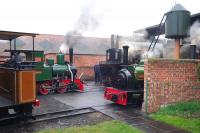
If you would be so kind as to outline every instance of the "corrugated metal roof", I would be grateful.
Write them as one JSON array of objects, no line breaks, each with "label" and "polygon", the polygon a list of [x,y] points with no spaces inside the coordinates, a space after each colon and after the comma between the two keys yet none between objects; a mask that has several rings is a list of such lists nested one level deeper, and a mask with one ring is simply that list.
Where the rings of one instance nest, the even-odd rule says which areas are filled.
[{"label": "corrugated metal roof", "polygon": [[4,31],[0,30],[0,40],[12,40],[17,38],[21,36],[30,36],[34,37],[39,34],[34,33],[30,33],[20,32],[6,31]]}]

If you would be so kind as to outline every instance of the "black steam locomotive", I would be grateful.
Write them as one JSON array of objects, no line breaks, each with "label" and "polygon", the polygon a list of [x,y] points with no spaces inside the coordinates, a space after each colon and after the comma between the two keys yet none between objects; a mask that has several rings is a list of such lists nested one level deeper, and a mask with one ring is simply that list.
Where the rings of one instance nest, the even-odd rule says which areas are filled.
[{"label": "black steam locomotive", "polygon": [[[143,100],[144,79],[144,62],[140,60],[140,58],[139,57],[131,60],[132,61],[129,61],[128,56],[128,46],[123,46],[123,52],[122,49],[114,48],[108,49],[106,52],[106,61],[100,63],[100,69],[102,76],[103,80],[103,84],[106,86],[104,95],[105,99],[110,100],[118,104],[125,105],[129,103],[134,103],[141,104]],[[111,36],[111,45],[113,41]]]}]

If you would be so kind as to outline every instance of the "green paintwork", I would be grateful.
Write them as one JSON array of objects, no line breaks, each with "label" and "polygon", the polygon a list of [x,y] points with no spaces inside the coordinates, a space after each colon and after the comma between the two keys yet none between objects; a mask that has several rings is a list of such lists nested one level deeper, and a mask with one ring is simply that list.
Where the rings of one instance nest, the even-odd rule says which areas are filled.
[{"label": "green paintwork", "polygon": [[37,61],[36,70],[40,72],[40,73],[36,75],[36,81],[40,81],[51,80],[52,78],[52,68],[48,66],[44,65],[44,52],[42,51],[35,51],[34,53],[34,57],[37,58],[41,58],[41,60],[42,61],[38,62]]},{"label": "green paintwork", "polygon": [[42,68],[35,69],[42,72],[41,73],[36,75],[36,80],[39,81],[51,80],[53,75],[52,74],[52,67],[48,66],[45,66]]},{"label": "green paintwork", "polygon": [[68,71],[68,66],[64,65],[54,64],[53,67],[53,76],[62,75]]},{"label": "green paintwork", "polygon": [[37,58],[41,58],[41,61],[39,62],[37,62],[36,68],[42,68],[44,64],[44,51],[35,51],[34,53],[34,57]]},{"label": "green paintwork", "polygon": [[139,64],[135,66],[135,72],[134,70],[135,78],[138,80],[144,80],[144,60],[141,60]]},{"label": "green paintwork", "polygon": [[[37,74],[36,76],[36,80],[39,81],[51,80],[54,77],[52,76],[62,75],[68,71],[68,66],[64,65],[64,54],[57,54],[57,63],[59,64],[54,64],[54,60],[53,59],[49,59],[45,60],[47,61],[47,64],[44,64],[43,60],[42,62],[38,62],[39,65],[36,68],[36,70],[40,71],[42,73]],[[38,53],[37,52],[37,57],[45,56],[44,55],[43,53],[43,55]]]},{"label": "green paintwork", "polygon": [[190,21],[191,17],[190,16],[190,12],[186,10],[182,7],[180,7],[184,9],[180,9],[179,5],[177,6],[175,6],[171,11],[166,14],[167,16],[166,22],[165,25],[165,32],[166,38],[182,38],[188,36],[188,32],[190,25]]},{"label": "green paintwork", "polygon": [[64,54],[59,54],[61,53],[57,54],[57,64],[62,65],[64,65]]},{"label": "green paintwork", "polygon": [[46,59],[46,61],[47,65],[52,66],[54,65],[54,59]]},{"label": "green paintwork", "polygon": [[128,70],[133,74],[135,75],[133,77],[137,80],[144,80],[143,76],[144,74],[144,62],[142,59],[139,64],[135,65],[134,63],[134,65],[130,65],[128,66]]}]

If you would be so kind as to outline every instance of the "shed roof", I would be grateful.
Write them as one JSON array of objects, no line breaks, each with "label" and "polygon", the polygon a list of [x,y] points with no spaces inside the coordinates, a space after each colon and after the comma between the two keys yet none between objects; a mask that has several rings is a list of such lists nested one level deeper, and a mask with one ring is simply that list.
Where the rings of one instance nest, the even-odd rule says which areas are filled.
[{"label": "shed roof", "polygon": [[34,37],[39,34],[34,33],[30,33],[20,32],[6,31],[4,31],[0,30],[0,40],[12,40],[17,38],[21,36],[30,36]]}]

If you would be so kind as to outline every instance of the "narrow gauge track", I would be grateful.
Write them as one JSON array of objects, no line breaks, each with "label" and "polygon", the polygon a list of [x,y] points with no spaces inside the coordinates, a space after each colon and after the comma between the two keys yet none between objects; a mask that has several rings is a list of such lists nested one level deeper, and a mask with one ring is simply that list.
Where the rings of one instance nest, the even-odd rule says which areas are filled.
[{"label": "narrow gauge track", "polygon": [[96,110],[90,107],[86,108],[79,108],[66,110],[62,111],[50,112],[42,114],[40,114],[33,116],[37,119],[33,120],[29,120],[28,123],[33,123],[37,122],[50,120],[55,119],[57,119],[65,117],[69,117],[79,115],[90,113],[96,112]]},{"label": "narrow gauge track", "polygon": [[64,118],[67,117],[71,117],[84,114],[90,113],[97,112],[96,110],[90,107],[86,108],[78,108],[66,110],[63,111],[49,112],[42,114],[34,115],[33,118],[35,119],[26,120],[18,119],[15,117],[11,117],[3,119],[0,120],[0,126],[4,126],[10,124],[23,124],[21,123],[26,124],[24,123],[29,124],[40,122],[56,119]]}]

